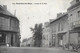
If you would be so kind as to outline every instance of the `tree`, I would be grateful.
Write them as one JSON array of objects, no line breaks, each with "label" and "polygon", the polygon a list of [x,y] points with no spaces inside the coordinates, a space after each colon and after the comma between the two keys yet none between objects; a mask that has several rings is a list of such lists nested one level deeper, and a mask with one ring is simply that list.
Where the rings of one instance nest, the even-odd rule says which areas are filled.
[{"label": "tree", "polygon": [[35,27],[34,28],[30,28],[33,33],[34,41],[34,46],[36,47],[40,47],[42,42],[42,32],[43,28],[42,27],[42,23],[40,24],[35,24]]},{"label": "tree", "polygon": [[27,41],[27,38],[26,38],[22,40],[22,44],[23,43]]}]

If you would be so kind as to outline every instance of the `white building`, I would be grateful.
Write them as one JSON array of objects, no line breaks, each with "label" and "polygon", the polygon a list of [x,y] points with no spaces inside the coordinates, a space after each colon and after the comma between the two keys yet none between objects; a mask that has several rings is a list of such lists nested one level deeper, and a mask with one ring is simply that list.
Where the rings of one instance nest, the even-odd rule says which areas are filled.
[{"label": "white building", "polygon": [[27,46],[28,46],[32,47],[34,44],[34,42],[33,37],[31,37],[27,40],[26,45]]},{"label": "white building", "polygon": [[44,25],[43,33],[42,38],[42,47],[50,47],[52,42],[51,41],[52,37],[51,34],[51,30],[49,26],[49,22],[46,22]]},{"label": "white building", "polygon": [[31,38],[28,38],[25,42],[21,43],[21,46],[24,47],[32,47],[34,45],[34,41],[33,37],[29,37]]}]

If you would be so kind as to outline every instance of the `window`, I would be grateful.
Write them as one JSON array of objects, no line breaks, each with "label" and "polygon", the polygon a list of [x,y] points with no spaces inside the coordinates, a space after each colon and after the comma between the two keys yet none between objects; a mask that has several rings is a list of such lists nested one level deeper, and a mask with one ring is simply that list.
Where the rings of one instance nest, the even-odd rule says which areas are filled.
[{"label": "window", "polygon": [[78,19],[80,16],[80,11],[78,11]]},{"label": "window", "polygon": [[61,31],[63,31],[64,25],[64,21],[61,25]]},{"label": "window", "polygon": [[4,34],[0,34],[0,45],[1,45],[5,44],[6,40],[6,34],[2,33]]},{"label": "window", "polygon": [[60,31],[60,22],[58,25],[58,31]]}]

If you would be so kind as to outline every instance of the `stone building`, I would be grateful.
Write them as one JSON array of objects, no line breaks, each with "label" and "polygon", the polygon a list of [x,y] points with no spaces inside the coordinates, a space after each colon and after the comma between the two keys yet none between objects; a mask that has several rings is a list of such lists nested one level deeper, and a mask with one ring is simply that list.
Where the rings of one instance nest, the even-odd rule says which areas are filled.
[{"label": "stone building", "polygon": [[59,14],[58,14],[56,19],[49,24],[51,24],[52,34],[52,46],[57,46],[55,47],[62,46],[64,44],[68,43],[68,14],[66,13],[62,13],[64,14],[61,13]]},{"label": "stone building", "polygon": [[19,21],[17,18],[18,17],[16,17],[10,13],[7,9],[7,6],[5,5],[1,6],[0,4],[0,46],[4,45],[7,46],[19,46],[20,42],[20,34]]},{"label": "stone building", "polygon": [[68,14],[69,18],[68,17],[69,23],[69,36],[70,40],[69,43],[74,44],[80,44],[80,0],[74,0],[71,2],[71,6],[68,8],[67,12],[68,10]]},{"label": "stone building", "polygon": [[[45,46],[46,43],[49,46],[49,41],[50,39],[49,40],[47,40],[48,37],[46,36],[53,37],[51,39],[53,39],[50,42],[53,42],[51,43],[52,46],[61,47],[62,46],[68,45],[69,48],[69,45],[71,45],[71,44],[80,44],[80,0],[74,0],[71,2],[71,6],[68,8],[66,13],[59,13],[57,14],[57,18],[56,19],[50,21],[50,24],[47,27],[44,28],[44,30],[43,30],[43,35],[45,38],[42,39],[45,40],[43,42]],[[51,32],[47,30],[51,30]],[[68,44],[70,44],[68,45]]]},{"label": "stone building", "polygon": [[71,6],[67,9],[67,13],[63,13],[57,14],[57,17],[54,21],[50,22],[51,27],[52,31],[52,35],[53,39],[52,42],[52,46],[63,46],[67,44],[80,44],[80,0],[74,0],[71,2]]},{"label": "stone building", "polygon": [[50,23],[49,22],[45,22],[43,31],[42,38],[42,47],[50,47],[52,43],[51,41],[52,41],[51,31],[50,27]]}]

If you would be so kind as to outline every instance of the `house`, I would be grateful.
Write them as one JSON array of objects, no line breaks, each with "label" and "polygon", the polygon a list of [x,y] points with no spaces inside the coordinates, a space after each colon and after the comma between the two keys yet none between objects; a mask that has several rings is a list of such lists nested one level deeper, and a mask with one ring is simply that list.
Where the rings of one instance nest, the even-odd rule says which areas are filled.
[{"label": "house", "polygon": [[71,6],[67,9],[69,18],[68,17],[69,23],[69,30],[70,28],[69,32],[70,36],[69,34],[70,41],[68,42],[71,44],[80,44],[80,0],[74,0],[71,2]]},{"label": "house", "polygon": [[33,47],[34,45],[34,41],[33,37],[32,37],[28,38],[28,39],[26,43],[26,46]]},{"label": "house", "polygon": [[18,17],[16,17],[10,13],[7,9],[7,6],[5,5],[1,6],[0,4],[0,46],[20,46],[20,34],[19,21],[17,18]]},{"label": "house", "polygon": [[69,44],[69,45],[72,44],[80,44],[80,0],[74,0],[71,2],[71,6],[68,8],[66,13],[59,13],[57,14],[57,18],[51,22],[50,21],[50,25],[52,30],[52,38],[53,36],[52,42],[52,46],[57,46],[55,47],[63,46]]},{"label": "house", "polygon": [[57,16],[57,18],[50,23],[51,28],[52,32],[52,46],[56,46],[56,47],[60,46],[64,46],[63,45],[68,43],[68,24],[69,26],[68,21],[68,14],[66,13],[58,13]]},{"label": "house", "polygon": [[33,37],[31,37],[27,39],[23,39],[26,40],[21,43],[21,47],[33,47],[34,45],[34,41]]},{"label": "house", "polygon": [[50,23],[49,22],[45,22],[43,31],[41,32],[43,33],[42,36],[42,47],[51,47],[52,41],[51,43],[52,38],[51,34],[51,30],[49,26],[50,26]]}]

